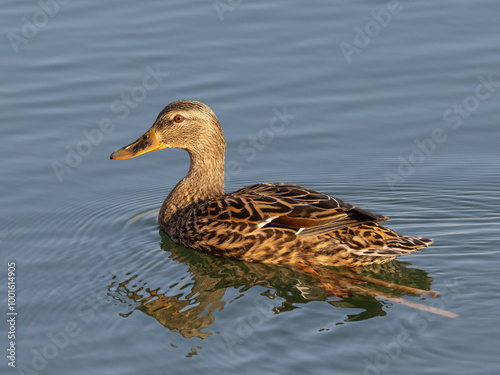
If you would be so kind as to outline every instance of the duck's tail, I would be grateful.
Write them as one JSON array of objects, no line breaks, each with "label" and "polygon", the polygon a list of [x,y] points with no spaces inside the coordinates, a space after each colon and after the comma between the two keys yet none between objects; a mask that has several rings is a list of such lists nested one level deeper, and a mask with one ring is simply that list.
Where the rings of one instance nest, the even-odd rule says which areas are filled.
[{"label": "duck's tail", "polygon": [[347,257],[353,260],[351,266],[363,266],[371,264],[382,264],[390,261],[401,255],[408,254],[417,251],[421,248],[427,247],[434,242],[430,239],[422,237],[408,237],[400,235],[388,228],[376,223],[367,223],[354,227],[350,227],[331,233],[331,236],[340,243],[345,245],[347,249]]}]

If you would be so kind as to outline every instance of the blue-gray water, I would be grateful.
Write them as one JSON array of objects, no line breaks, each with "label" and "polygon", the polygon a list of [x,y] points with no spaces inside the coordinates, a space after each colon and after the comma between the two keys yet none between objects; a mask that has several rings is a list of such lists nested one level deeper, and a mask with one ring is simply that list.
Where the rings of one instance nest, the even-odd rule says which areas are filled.
[{"label": "blue-gray water", "polygon": [[[275,374],[497,374],[500,364],[498,353],[499,252],[499,128],[500,74],[499,3],[494,1],[309,2],[291,1],[85,1],[4,1],[2,6],[0,111],[1,237],[1,348],[7,348],[7,262],[16,262],[16,369],[2,356],[2,374]],[[371,277],[440,292],[436,299],[404,295],[405,300],[438,307],[461,316],[453,319],[359,293],[338,297],[327,296],[314,280],[283,267],[252,265],[222,260],[177,247],[156,228],[156,211],[169,191],[188,170],[188,156],[182,150],[165,150],[125,161],[109,161],[109,153],[142,135],[165,105],[177,99],[202,100],[216,112],[228,142],[226,191],[257,182],[280,181],[307,186],[394,219],[387,225],[403,234],[428,236],[436,241],[432,247],[371,271]]]}]

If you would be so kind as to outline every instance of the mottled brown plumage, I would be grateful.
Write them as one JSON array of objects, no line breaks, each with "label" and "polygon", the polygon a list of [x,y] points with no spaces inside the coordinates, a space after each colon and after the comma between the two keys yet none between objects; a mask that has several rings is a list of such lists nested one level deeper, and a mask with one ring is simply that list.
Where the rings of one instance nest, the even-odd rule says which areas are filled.
[{"label": "mottled brown plumage", "polygon": [[224,168],[225,140],[217,118],[210,108],[202,103],[193,101],[179,101],[170,104],[160,113],[151,129],[135,142],[111,154],[111,159],[125,159],[147,152],[170,147],[183,148],[189,153],[191,160],[189,172],[177,185],[168,196],[161,207],[158,219],[159,227],[177,243],[190,248],[222,257],[253,262],[345,266],[354,267],[387,262],[401,255],[416,251],[431,244],[432,240],[420,237],[404,237],[377,223],[390,219],[355,207],[343,201],[300,186],[281,183],[267,183],[251,185],[229,194],[224,192]]}]

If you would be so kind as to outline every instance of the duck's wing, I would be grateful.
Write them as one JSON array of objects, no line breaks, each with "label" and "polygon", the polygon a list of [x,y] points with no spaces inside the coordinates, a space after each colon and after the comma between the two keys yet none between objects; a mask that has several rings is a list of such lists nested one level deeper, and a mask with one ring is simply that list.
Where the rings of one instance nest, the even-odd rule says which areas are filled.
[{"label": "duck's wing", "polygon": [[361,209],[341,200],[309,189],[294,185],[281,183],[266,183],[248,186],[228,195],[226,199],[237,199],[239,212],[233,211],[231,217],[238,216],[247,220],[257,222],[260,228],[277,227],[288,228],[296,231],[301,238],[315,236],[348,227],[360,225],[364,223],[386,221],[388,217],[377,215]]}]

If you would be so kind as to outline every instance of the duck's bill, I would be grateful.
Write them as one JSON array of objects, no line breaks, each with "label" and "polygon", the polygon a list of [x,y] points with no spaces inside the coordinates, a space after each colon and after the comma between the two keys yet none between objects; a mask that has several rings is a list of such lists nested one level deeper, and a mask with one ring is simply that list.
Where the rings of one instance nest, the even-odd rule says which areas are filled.
[{"label": "duck's bill", "polygon": [[110,155],[110,159],[127,159],[135,157],[145,153],[162,149],[168,147],[165,143],[158,140],[155,131],[155,127],[153,127],[137,140],[134,142],[116,151]]}]

